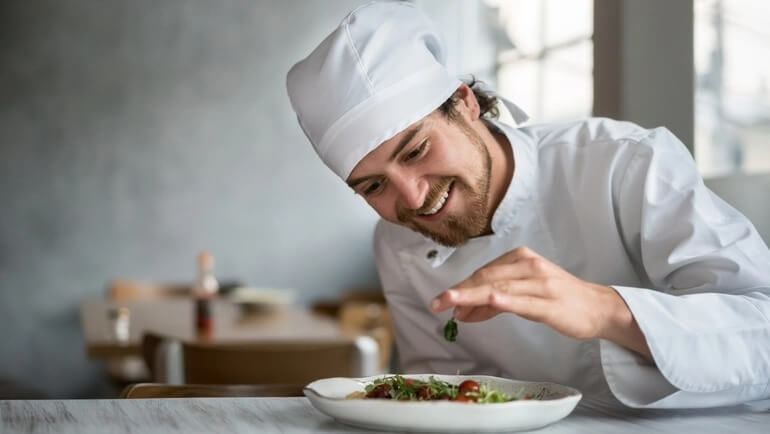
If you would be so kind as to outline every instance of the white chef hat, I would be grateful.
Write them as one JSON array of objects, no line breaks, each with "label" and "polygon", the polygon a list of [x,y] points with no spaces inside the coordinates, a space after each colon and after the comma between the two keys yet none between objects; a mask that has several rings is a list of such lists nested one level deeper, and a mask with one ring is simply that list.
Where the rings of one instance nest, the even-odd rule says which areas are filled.
[{"label": "white chef hat", "polygon": [[287,76],[288,95],[301,127],[320,157],[328,167],[344,180],[348,178],[356,164],[379,145],[430,113],[450,97],[462,82],[445,68],[445,52],[443,42],[430,21],[411,2],[369,2],[350,12],[341,23],[310,55],[293,66]]}]

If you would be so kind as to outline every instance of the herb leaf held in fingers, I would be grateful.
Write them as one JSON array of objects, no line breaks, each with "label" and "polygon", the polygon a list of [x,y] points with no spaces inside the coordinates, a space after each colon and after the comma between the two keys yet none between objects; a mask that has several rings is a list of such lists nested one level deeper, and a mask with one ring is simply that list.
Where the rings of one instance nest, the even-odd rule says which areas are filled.
[{"label": "herb leaf held in fingers", "polygon": [[455,342],[458,334],[458,326],[456,322],[452,316],[447,322],[444,327],[443,333],[446,340],[450,342]]}]

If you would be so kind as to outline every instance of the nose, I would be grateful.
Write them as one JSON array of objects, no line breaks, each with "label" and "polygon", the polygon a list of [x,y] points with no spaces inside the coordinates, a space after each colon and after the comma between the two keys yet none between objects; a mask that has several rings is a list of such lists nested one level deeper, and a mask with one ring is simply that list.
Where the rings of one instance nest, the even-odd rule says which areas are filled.
[{"label": "nose", "polygon": [[429,189],[429,185],[426,179],[422,177],[400,175],[393,177],[390,182],[395,187],[399,194],[399,199],[400,205],[409,209],[416,210],[423,206],[425,200]]}]

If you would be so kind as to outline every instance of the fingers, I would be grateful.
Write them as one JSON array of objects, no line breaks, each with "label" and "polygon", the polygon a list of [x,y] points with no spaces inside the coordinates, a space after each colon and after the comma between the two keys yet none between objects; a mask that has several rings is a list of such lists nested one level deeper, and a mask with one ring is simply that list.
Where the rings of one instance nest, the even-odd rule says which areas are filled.
[{"label": "fingers", "polygon": [[498,293],[493,293],[489,299],[489,308],[514,313],[520,316],[533,321],[544,322],[549,312],[549,301],[545,299],[533,296],[525,295],[514,295]]},{"label": "fingers", "polygon": [[459,306],[455,308],[454,316],[457,320],[465,322],[478,322],[487,320],[501,313],[501,311],[491,306],[481,306],[475,307]]},{"label": "fingers", "polygon": [[530,320],[542,322],[546,319],[549,312],[552,307],[547,300],[536,296],[526,295],[514,295],[496,292],[492,292],[488,296],[485,304],[477,305],[459,305],[455,307],[453,315],[457,320],[467,322],[475,322],[487,320],[503,312],[508,312],[513,313]]},{"label": "fingers", "polygon": [[431,309],[437,312],[440,312],[455,306],[479,306],[487,304],[489,295],[491,291],[490,286],[482,287],[459,289],[450,289],[445,291],[434,299],[431,303]]},{"label": "fingers", "polygon": [[481,300],[488,296],[489,292],[486,292],[485,295],[479,294],[461,295],[460,292],[470,292],[469,289],[450,289],[443,292],[431,301],[430,308],[435,312],[440,312],[459,305],[464,306],[473,306],[479,303],[470,303],[466,300],[471,297],[475,300]]},{"label": "fingers", "polygon": [[501,293],[512,295],[542,296],[543,290],[543,286],[539,279],[527,279],[525,280],[506,280],[496,281],[491,283],[473,287],[457,288],[448,289],[435,298],[431,303],[431,309],[436,312],[440,312],[455,306],[481,306],[489,304],[490,295]]}]

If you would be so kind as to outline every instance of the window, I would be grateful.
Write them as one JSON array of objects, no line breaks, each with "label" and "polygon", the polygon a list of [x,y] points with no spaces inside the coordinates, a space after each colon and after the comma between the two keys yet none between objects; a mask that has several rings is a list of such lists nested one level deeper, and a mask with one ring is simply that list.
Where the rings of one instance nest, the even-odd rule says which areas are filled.
[{"label": "window", "polygon": [[486,5],[497,15],[498,23],[507,40],[507,45],[497,53],[497,85],[500,93],[510,98],[530,115],[532,123],[566,120],[590,116],[592,107],[593,89],[593,45],[591,40],[593,29],[593,0],[485,0]]},{"label": "window", "polygon": [[770,3],[756,0],[694,0],[694,47],[696,82],[695,99],[695,158],[703,176],[717,176],[740,172],[770,172]]}]

